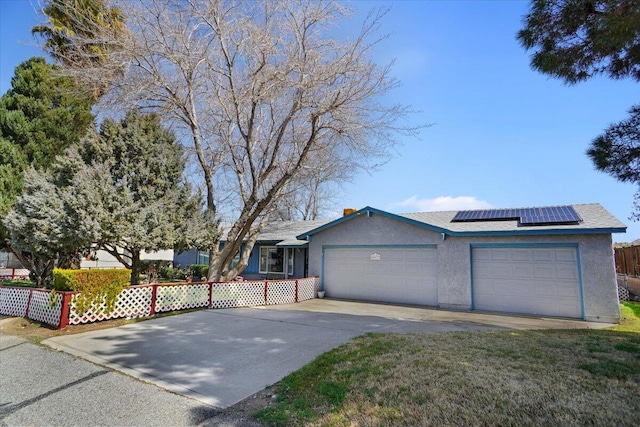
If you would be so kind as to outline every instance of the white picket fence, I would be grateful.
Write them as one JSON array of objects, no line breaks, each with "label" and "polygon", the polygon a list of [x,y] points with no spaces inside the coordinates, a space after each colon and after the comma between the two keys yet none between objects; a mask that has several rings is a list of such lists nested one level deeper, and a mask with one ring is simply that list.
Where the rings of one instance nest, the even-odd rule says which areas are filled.
[{"label": "white picket fence", "polygon": [[0,314],[15,316],[23,316],[55,326],[61,329],[70,324],[74,325],[124,317],[133,317],[152,316],[159,312],[174,311],[197,308],[229,308],[294,303],[314,298],[319,288],[319,277],[311,277],[300,279],[254,281],[156,284],[125,287],[118,297],[114,309],[107,312],[105,302],[94,304],[85,313],[79,313],[76,306],[79,292],[63,292],[14,287],[0,287]]}]

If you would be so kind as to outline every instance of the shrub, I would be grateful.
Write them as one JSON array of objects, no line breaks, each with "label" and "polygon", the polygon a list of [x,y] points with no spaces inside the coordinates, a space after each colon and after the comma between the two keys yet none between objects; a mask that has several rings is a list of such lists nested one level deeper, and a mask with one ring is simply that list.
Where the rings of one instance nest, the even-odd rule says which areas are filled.
[{"label": "shrub", "polygon": [[164,268],[168,268],[172,261],[164,260],[140,260],[140,273],[147,275],[150,281],[158,278]]},{"label": "shrub", "polygon": [[193,277],[195,281],[199,281],[201,277],[208,277],[208,273],[209,265],[205,264],[196,264],[192,265],[189,265],[188,268],[190,273]]},{"label": "shrub", "polygon": [[130,280],[130,270],[122,269],[71,270],[63,269],[54,269],[53,276],[53,289],[61,291],[78,291],[82,292],[76,298],[76,309],[79,315],[82,315],[91,309],[97,310],[101,303],[105,301],[105,312],[114,311],[118,296],[122,291],[124,286],[128,285]]},{"label": "shrub", "polygon": [[187,277],[187,272],[183,270],[176,268],[172,268],[166,267],[159,270],[159,277],[171,280],[183,280]]}]

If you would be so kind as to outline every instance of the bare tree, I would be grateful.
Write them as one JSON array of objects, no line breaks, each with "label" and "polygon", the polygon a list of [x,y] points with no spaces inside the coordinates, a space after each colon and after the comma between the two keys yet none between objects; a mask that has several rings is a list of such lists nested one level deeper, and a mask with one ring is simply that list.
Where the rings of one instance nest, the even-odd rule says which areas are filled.
[{"label": "bare tree", "polygon": [[[87,61],[79,61],[83,68],[67,64],[69,70],[93,86],[102,82],[101,67],[118,70],[126,63],[125,73],[108,82],[112,88],[100,101],[118,106],[135,105],[157,112],[181,134],[197,161],[206,193],[208,214],[228,225],[224,248],[211,247],[209,280],[219,280],[234,277],[245,268],[252,248],[261,228],[292,189],[314,173],[318,159],[330,159],[336,169],[342,171],[371,166],[373,161],[386,156],[398,133],[415,134],[417,129],[397,125],[397,121],[408,113],[407,106],[381,104],[382,97],[398,84],[389,74],[390,66],[379,66],[372,61],[372,49],[380,39],[376,34],[385,10],[372,11],[354,38],[344,43],[331,36],[334,23],[349,17],[350,11],[337,1],[292,0],[255,2],[215,0],[147,0],[120,5],[128,31],[108,45],[119,45],[105,52],[95,67],[87,66]],[[227,266],[242,247],[240,262],[231,270]],[[94,34],[103,43],[110,32]],[[71,41],[81,47],[88,42],[80,38]]]},{"label": "bare tree", "polygon": [[344,183],[351,180],[351,171],[334,162],[329,158],[312,161],[313,167],[302,170],[288,185],[272,216],[273,220],[293,221],[298,220],[315,220],[327,217],[339,210],[339,190]]}]

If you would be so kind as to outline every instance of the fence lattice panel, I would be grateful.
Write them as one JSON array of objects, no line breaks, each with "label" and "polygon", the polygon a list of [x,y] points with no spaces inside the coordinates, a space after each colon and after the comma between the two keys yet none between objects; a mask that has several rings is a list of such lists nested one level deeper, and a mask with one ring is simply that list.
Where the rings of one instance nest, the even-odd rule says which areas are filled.
[{"label": "fence lattice panel", "polygon": [[34,289],[30,300],[28,316],[31,319],[35,320],[55,326],[59,326],[60,322],[62,300],[62,296],[58,294],[52,298],[50,292],[46,291],[36,290]]},{"label": "fence lattice panel", "polygon": [[73,325],[111,319],[126,317],[136,317],[147,316],[150,314],[152,294],[152,289],[149,285],[142,287],[125,287],[118,297],[115,308],[112,312],[106,312],[106,305],[104,300],[97,306],[93,303],[91,309],[81,315],[77,310],[76,305],[77,296],[75,294],[71,300],[69,310],[69,323]]},{"label": "fence lattice panel", "polygon": [[310,277],[309,278],[299,279],[298,284],[299,289],[298,292],[298,301],[302,301],[311,299],[315,298],[316,292],[319,287],[319,278]]},{"label": "fence lattice panel", "polygon": [[196,284],[172,285],[160,286],[157,288],[156,311],[170,311],[195,308],[208,306],[209,302],[209,284]]},{"label": "fence lattice panel", "polygon": [[0,279],[6,279],[25,278],[25,279],[29,277],[30,271],[27,269],[25,269],[1,268],[3,269],[0,269]]},{"label": "fence lattice panel", "polygon": [[264,305],[264,281],[242,281],[238,282],[214,283],[212,291],[212,308],[220,308],[243,307],[260,305]]},{"label": "fence lattice panel", "polygon": [[269,281],[268,284],[267,298],[266,305],[286,304],[295,302],[295,280],[283,280],[281,281]]},{"label": "fence lattice panel", "polygon": [[0,287],[0,314],[11,316],[25,316],[27,309],[27,304],[29,300],[30,289],[18,288]]}]

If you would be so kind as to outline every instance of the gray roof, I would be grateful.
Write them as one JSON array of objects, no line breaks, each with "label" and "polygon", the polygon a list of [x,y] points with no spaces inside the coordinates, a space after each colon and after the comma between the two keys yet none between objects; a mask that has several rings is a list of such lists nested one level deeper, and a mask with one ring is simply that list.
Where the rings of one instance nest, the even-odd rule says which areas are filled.
[{"label": "gray roof", "polygon": [[366,214],[381,215],[435,231],[451,235],[500,235],[523,234],[580,234],[603,233],[626,232],[626,226],[607,211],[598,203],[572,205],[582,219],[581,223],[564,225],[558,224],[525,226],[519,225],[519,221],[515,220],[458,222],[451,222],[457,211],[424,212],[400,214],[394,214],[370,207],[363,208],[356,212],[349,215],[315,227],[311,226],[297,235],[297,239],[302,239],[349,220],[359,215]]},{"label": "gray roof", "polygon": [[567,230],[587,230],[610,229],[626,229],[626,226],[611,214],[599,204],[595,203],[593,204],[582,204],[572,205],[583,221],[578,224],[561,225],[531,226],[524,226],[518,225],[518,220],[498,221],[450,222],[458,211],[424,212],[399,214],[399,216],[417,221],[454,232],[480,232],[537,231],[554,230],[558,231]]},{"label": "gray roof", "polygon": [[308,242],[296,239],[296,236],[301,234],[307,231],[321,226],[331,221],[329,220],[310,220],[306,221],[275,221],[266,225],[258,237],[258,242],[278,243],[278,246],[288,247],[286,246],[297,247],[305,246]]}]

